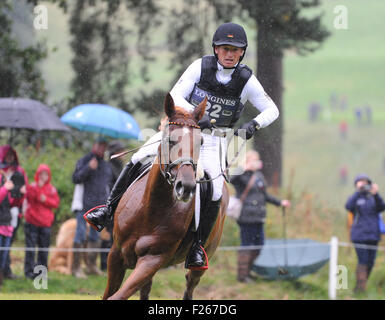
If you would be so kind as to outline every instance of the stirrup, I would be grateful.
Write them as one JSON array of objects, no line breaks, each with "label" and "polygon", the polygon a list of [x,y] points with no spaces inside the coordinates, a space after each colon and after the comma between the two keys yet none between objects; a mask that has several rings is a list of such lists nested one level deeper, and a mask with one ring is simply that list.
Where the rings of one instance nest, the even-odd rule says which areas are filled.
[{"label": "stirrup", "polygon": [[95,224],[88,219],[87,216],[89,213],[103,207],[107,207],[107,205],[100,205],[93,208],[92,208],[86,212],[83,216],[83,217],[90,226],[97,231],[100,232],[104,229],[105,226],[99,224]]},{"label": "stirrup", "polygon": [[185,268],[186,268],[193,271],[200,271],[207,270],[209,266],[209,262],[208,259],[207,254],[203,246],[201,245],[199,245],[200,249],[203,251],[205,263],[203,266],[193,266],[189,267],[187,264],[187,260],[186,263]]}]

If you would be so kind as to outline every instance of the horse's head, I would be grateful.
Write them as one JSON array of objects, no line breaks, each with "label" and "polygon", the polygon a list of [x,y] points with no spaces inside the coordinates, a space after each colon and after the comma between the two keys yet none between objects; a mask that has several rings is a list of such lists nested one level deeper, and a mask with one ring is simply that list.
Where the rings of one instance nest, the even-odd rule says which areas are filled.
[{"label": "horse's head", "polygon": [[207,102],[206,98],[190,113],[179,107],[176,107],[170,94],[168,93],[165,99],[164,108],[165,112],[168,117],[169,121],[164,130],[162,142],[160,147],[161,151],[161,170],[168,182],[173,185],[176,199],[186,202],[190,201],[195,193],[197,164],[199,156],[199,152],[202,141],[200,128],[198,122],[204,114]]}]

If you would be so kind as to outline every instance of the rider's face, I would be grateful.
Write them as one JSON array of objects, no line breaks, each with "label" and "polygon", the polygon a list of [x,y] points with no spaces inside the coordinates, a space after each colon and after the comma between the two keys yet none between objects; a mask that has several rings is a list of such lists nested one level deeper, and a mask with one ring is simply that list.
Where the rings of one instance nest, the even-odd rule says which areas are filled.
[{"label": "rider's face", "polygon": [[243,55],[244,51],[242,48],[235,47],[230,45],[224,45],[220,46],[216,46],[215,49],[215,53],[217,54],[219,62],[223,67],[230,68],[234,67],[239,61],[241,56]]}]

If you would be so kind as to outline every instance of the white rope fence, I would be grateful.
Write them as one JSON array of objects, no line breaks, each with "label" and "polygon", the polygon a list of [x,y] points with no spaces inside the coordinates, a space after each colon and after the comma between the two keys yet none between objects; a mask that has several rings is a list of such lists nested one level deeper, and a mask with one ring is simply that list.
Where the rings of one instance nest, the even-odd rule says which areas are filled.
[{"label": "white rope fence", "polygon": [[[338,256],[338,247],[344,247],[359,248],[373,250],[385,251],[385,246],[379,246],[362,244],[345,242],[339,242],[337,237],[332,237],[329,242],[319,242],[299,243],[269,244],[250,246],[224,246],[218,247],[217,251],[231,251],[254,250],[268,248],[277,248],[275,249],[302,247],[321,247],[330,246],[329,250],[329,280],[328,287],[329,299],[335,300],[337,296]],[[11,251],[30,251],[37,252],[35,251],[60,252],[91,252],[108,253],[111,248],[61,248],[51,247],[47,248],[31,247],[0,247],[0,251],[8,250]]]},{"label": "white rope fence", "polygon": [[[266,248],[284,248],[307,247],[323,247],[326,245],[331,245],[330,242],[320,242],[316,243],[313,242],[309,243],[298,243],[276,244],[253,245],[251,246],[224,246],[218,247],[217,251],[231,251],[254,250]],[[62,248],[50,247],[46,248],[34,247],[15,247],[0,247],[0,251],[8,250],[11,251],[43,251],[53,252],[57,251],[62,252],[104,252],[108,253],[110,250],[110,248]],[[359,248],[373,250],[385,251],[385,246],[378,246],[361,244],[357,244],[345,242],[338,242],[338,246],[342,247],[346,247]]]}]

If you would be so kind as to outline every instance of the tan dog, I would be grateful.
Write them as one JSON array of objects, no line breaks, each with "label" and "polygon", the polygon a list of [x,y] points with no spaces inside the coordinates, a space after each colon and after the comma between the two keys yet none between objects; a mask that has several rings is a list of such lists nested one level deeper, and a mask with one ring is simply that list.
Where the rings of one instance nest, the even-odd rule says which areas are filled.
[{"label": "tan dog", "polygon": [[[73,255],[72,251],[58,251],[54,250],[49,260],[49,271],[57,271],[62,274],[69,275],[71,274],[71,270]],[[56,240],[56,249],[71,249],[73,246],[73,241],[75,236],[76,226],[77,223],[75,217],[64,222],[61,226],[57,235]]]},{"label": "tan dog", "polygon": [[[68,250],[69,249],[73,248],[73,243],[75,235],[76,227],[77,222],[75,218],[71,218],[63,223],[60,228],[56,238],[56,243],[55,247],[58,249],[67,249],[64,251],[53,251],[53,252],[49,260],[49,271],[55,271],[67,275],[71,275],[71,270],[73,258],[73,252]],[[102,240],[108,240],[110,236],[107,231],[103,230],[100,235]],[[86,253],[83,254],[83,260],[86,261]],[[87,223],[87,235],[89,231],[89,226]]]}]

